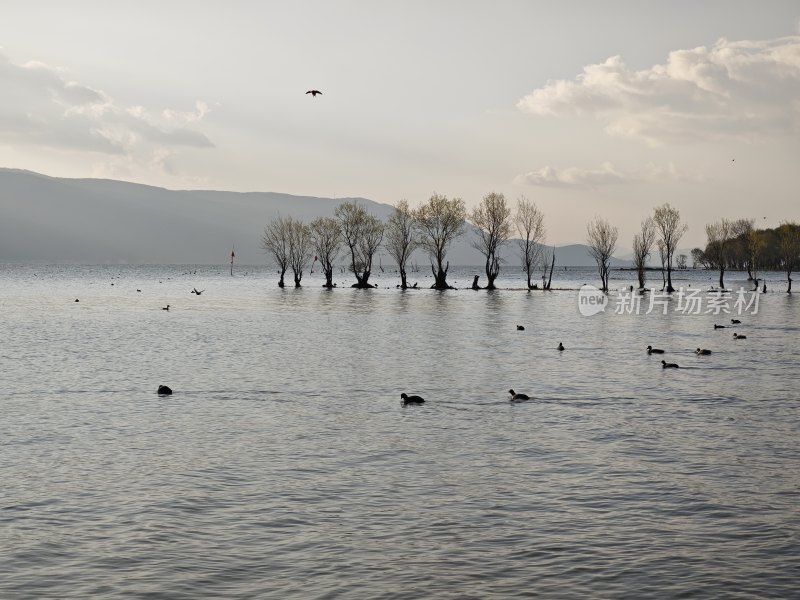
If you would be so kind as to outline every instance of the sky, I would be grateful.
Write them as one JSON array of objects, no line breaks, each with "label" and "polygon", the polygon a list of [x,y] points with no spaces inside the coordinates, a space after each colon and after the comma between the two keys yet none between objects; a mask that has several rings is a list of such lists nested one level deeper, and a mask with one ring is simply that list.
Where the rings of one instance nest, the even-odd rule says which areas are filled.
[{"label": "sky", "polygon": [[58,1],[4,1],[0,29],[0,167],[27,169],[54,176],[111,178],[170,188],[276,192],[323,197],[363,197],[390,204],[406,198],[413,207],[436,193],[462,198],[471,209],[489,192],[502,192],[512,206],[523,195],[544,210],[550,244],[585,242],[586,224],[598,214],[620,228],[619,248],[628,248],[641,220],[666,201],[678,208],[689,226],[681,248],[705,244],[704,224],[723,218],[753,217],[761,227],[800,217],[800,0],[763,2],[717,1],[366,1]]}]

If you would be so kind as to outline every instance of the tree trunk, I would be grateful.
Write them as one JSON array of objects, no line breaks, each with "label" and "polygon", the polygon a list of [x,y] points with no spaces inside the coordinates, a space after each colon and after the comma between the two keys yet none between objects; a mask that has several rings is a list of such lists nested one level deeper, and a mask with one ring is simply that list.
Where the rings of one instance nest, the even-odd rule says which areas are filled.
[{"label": "tree trunk", "polygon": [[638,275],[639,289],[644,289],[646,281],[645,278],[645,271],[643,268],[639,268],[641,269],[638,269]]},{"label": "tree trunk", "polygon": [[719,285],[721,289],[724,289],[724,274],[725,270],[724,268],[720,268],[720,270]]},{"label": "tree trunk", "polygon": [[474,290],[479,290],[480,288],[479,284],[478,286],[479,275],[475,275],[473,281],[471,288]]},{"label": "tree trunk", "polygon": [[672,270],[670,266],[668,266],[667,271],[667,287],[666,292],[671,293],[675,291],[674,287],[672,286],[671,279],[671,270]]},{"label": "tree trunk", "polygon": [[286,271],[286,269],[282,269],[280,272],[280,277],[278,285],[281,288],[285,287],[284,278]]},{"label": "tree trunk", "polygon": [[332,276],[333,274],[333,265],[331,265],[330,268],[323,267],[324,272],[326,281],[323,287],[329,288],[333,288]]},{"label": "tree trunk", "polygon": [[295,287],[297,288],[301,287],[302,271],[298,272],[294,272],[294,279]]},{"label": "tree trunk", "polygon": [[406,272],[404,268],[400,268],[401,282],[401,289],[407,289],[407,277]]},{"label": "tree trunk", "polygon": [[449,260],[443,268],[440,262],[438,266],[438,270],[432,263],[431,266],[432,272],[435,278],[435,282],[433,286],[430,287],[433,289],[438,289],[442,290],[447,289],[452,289],[452,287],[447,284],[446,280],[447,272],[449,268]]},{"label": "tree trunk", "polygon": [[555,249],[553,246],[553,251],[550,270],[548,280],[545,289],[550,291],[551,287],[551,283],[555,260]]},{"label": "tree trunk", "polygon": [[791,294],[792,293],[791,289],[792,285],[791,271],[787,273],[788,284],[787,293]]}]

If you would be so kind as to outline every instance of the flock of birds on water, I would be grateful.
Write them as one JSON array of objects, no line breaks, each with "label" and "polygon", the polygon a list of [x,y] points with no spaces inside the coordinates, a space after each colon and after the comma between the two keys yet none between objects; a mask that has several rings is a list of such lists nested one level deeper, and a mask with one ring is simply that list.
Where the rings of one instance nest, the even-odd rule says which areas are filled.
[{"label": "flock of birds on water", "polygon": [[[426,402],[424,398],[418,395],[409,395],[403,391],[401,398],[403,406],[412,405],[420,406]],[[527,394],[516,392],[513,388],[508,390],[511,402],[516,402],[527,401],[531,399]],[[164,385],[159,385],[157,392],[159,396],[172,395],[172,389]],[[665,350],[648,345],[646,351],[648,355],[657,354],[664,354]],[[708,356],[712,354],[711,350],[699,347],[695,350],[695,354],[699,356]],[[678,363],[668,363],[661,359],[662,369],[675,368],[679,368]],[[740,335],[734,331],[733,339],[738,340],[748,339],[745,335]],[[565,348],[562,342],[558,342],[557,351],[563,352]],[[724,325],[714,324],[714,329],[723,329],[730,326]],[[735,319],[731,319],[731,326],[739,324],[741,324],[741,320]],[[526,327],[517,324],[516,329],[520,331],[524,331]],[[202,291],[197,291],[195,287],[191,292],[199,295]],[[161,309],[164,310],[169,310],[169,305]]]},{"label": "flock of birds on water", "polygon": [[[421,396],[402,393],[401,396],[403,406],[410,405],[420,405],[426,402]],[[513,388],[508,391],[510,395],[510,401],[515,402],[526,401],[532,399],[526,394],[516,392]],[[664,354],[665,350],[653,347],[649,344],[646,349],[648,355],[655,354]],[[695,350],[695,354],[699,356],[708,356],[712,354],[711,350],[699,347]],[[668,363],[664,360],[661,360],[662,368],[679,368],[679,365],[675,363]],[[734,333],[732,337],[736,340],[748,339],[746,336]],[[565,351],[564,343],[558,342],[557,351]],[[723,329],[730,326],[714,324],[714,329]],[[731,319],[731,325],[741,324],[741,321],[737,319]],[[524,326],[517,324],[517,330],[525,330]]]}]

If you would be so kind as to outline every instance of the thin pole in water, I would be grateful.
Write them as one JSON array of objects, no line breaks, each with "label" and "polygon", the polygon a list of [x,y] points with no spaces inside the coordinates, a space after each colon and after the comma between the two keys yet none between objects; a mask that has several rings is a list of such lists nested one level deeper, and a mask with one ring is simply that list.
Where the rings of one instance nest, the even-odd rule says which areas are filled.
[{"label": "thin pole in water", "polygon": [[235,246],[236,245],[232,246],[230,268],[230,273],[232,277],[233,275],[233,266],[235,254]]}]

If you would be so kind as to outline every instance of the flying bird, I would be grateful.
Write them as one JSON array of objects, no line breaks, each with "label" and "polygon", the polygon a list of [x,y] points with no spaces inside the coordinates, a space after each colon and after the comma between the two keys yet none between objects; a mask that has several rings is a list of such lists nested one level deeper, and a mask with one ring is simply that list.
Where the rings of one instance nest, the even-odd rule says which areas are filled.
[{"label": "flying bird", "polygon": [[312,97],[315,97],[317,94],[322,95],[322,92],[317,90],[310,90],[305,93],[307,94],[312,94]]}]

